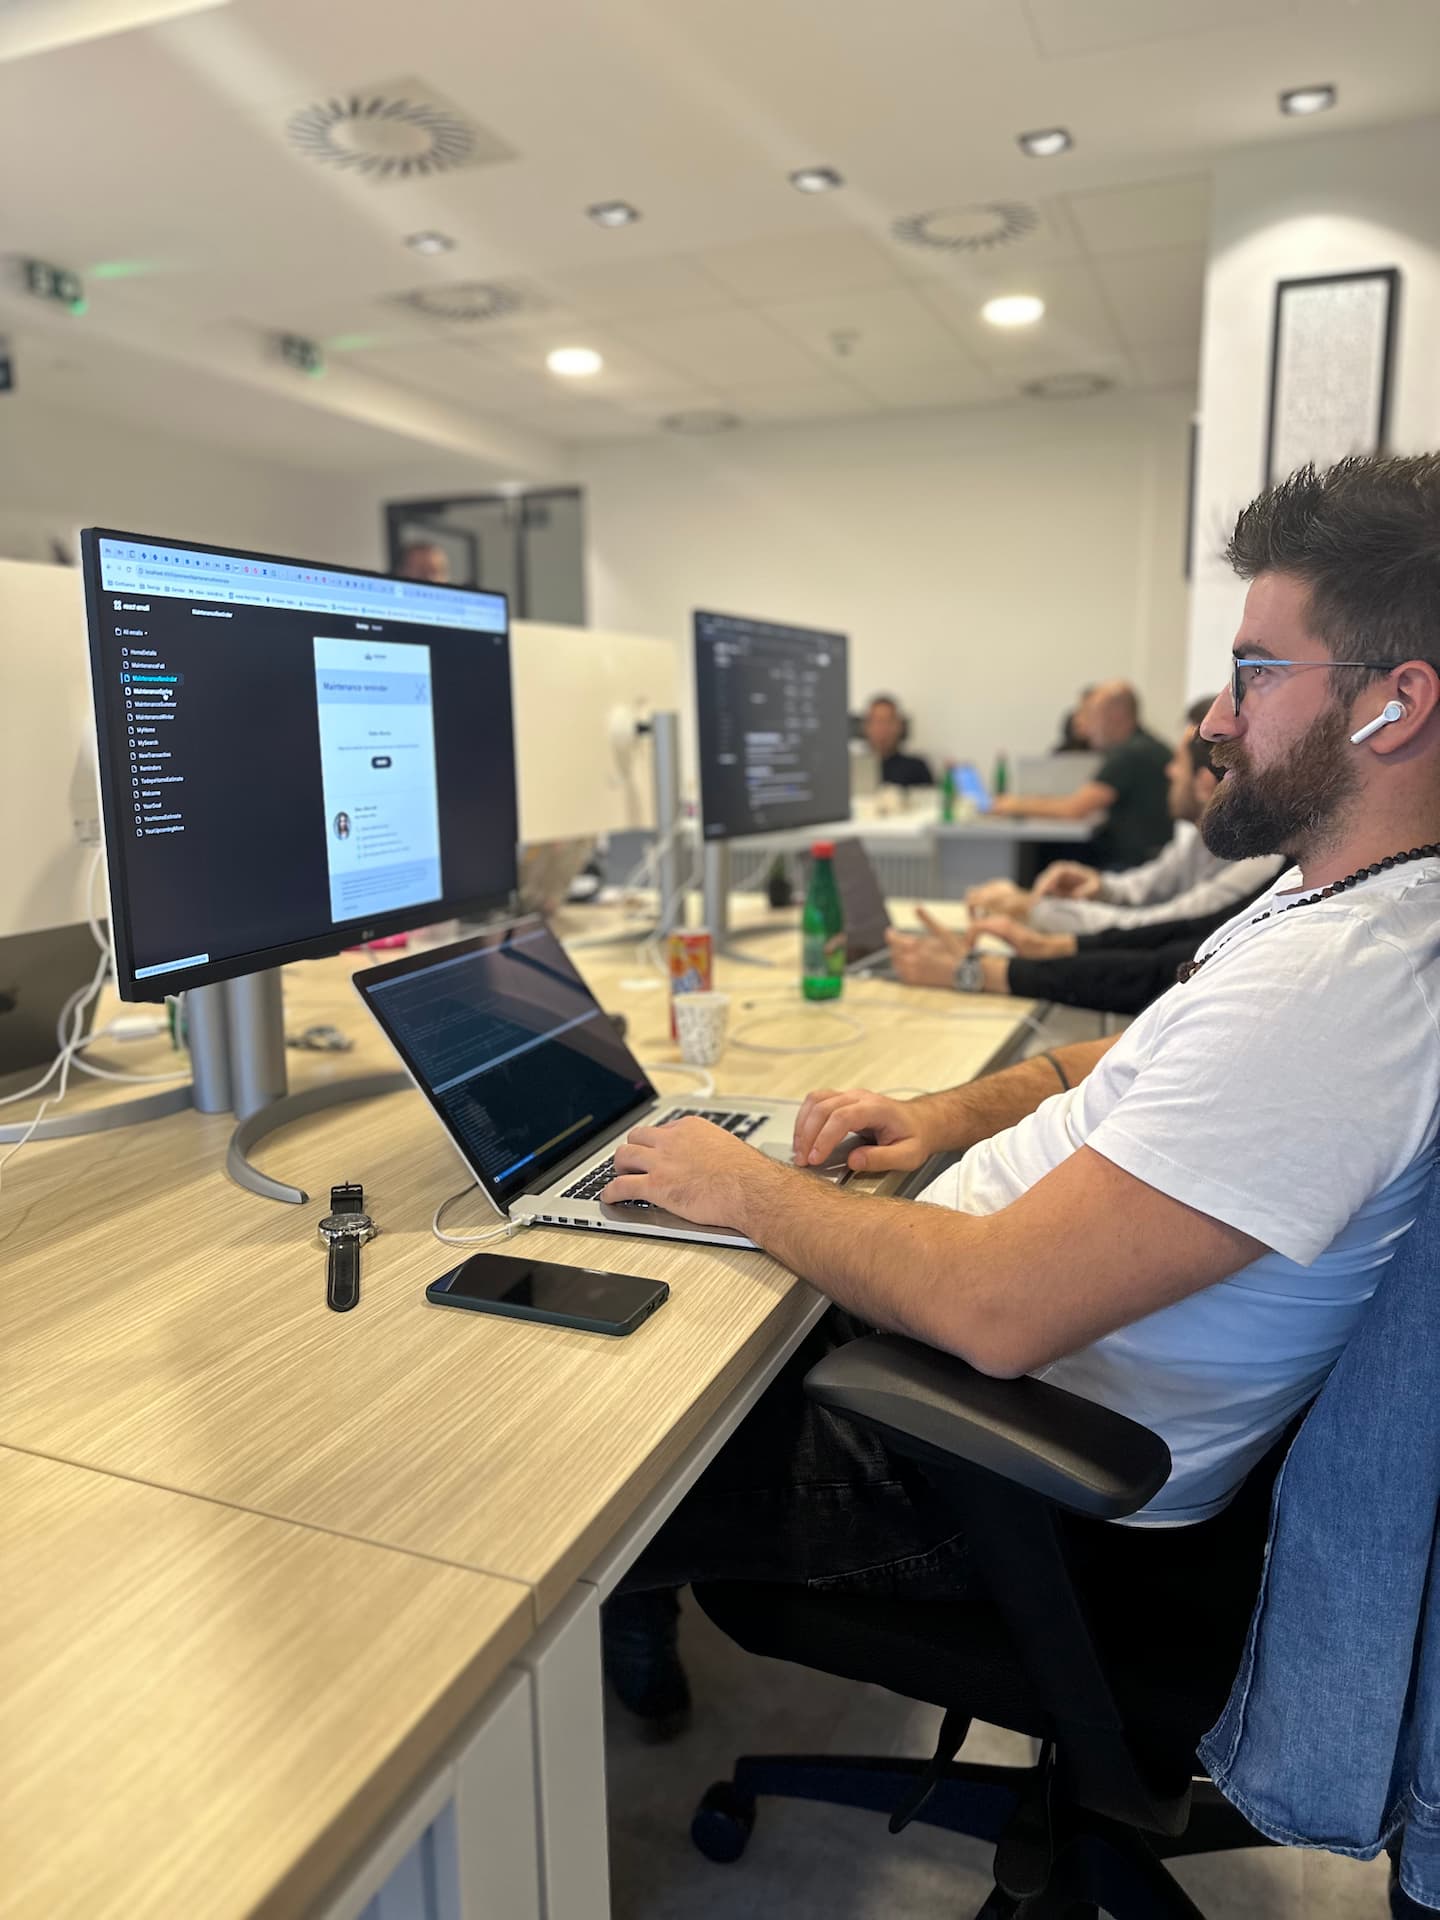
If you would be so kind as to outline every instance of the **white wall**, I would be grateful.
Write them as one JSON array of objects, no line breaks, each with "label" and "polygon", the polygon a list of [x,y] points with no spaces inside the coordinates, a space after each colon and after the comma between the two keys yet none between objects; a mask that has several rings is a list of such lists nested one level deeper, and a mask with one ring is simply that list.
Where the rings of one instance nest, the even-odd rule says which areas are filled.
[{"label": "white wall", "polygon": [[146,429],[116,419],[38,405],[19,392],[0,398],[0,557],[50,561],[52,535],[61,538],[74,554],[76,529],[92,524],[370,566],[381,565],[380,494],[374,485],[330,472],[315,472]]},{"label": "white wall", "polygon": [[1240,150],[1219,161],[1215,171],[1211,260],[1207,277],[1201,381],[1201,441],[1197,501],[1197,558],[1187,683],[1196,693],[1213,689],[1229,649],[1245,592],[1218,555],[1236,514],[1262,485],[1275,286],[1283,278],[1398,265],[1402,278],[1391,412],[1391,446],[1401,453],[1440,447],[1440,153],[1440,119],[1386,129]]},{"label": "white wall", "polygon": [[653,440],[587,448],[576,457],[586,500],[590,622],[599,627],[676,637],[688,651],[689,617],[696,606],[841,629],[850,635],[852,702],[880,689],[896,692],[912,711],[917,746],[989,765],[995,751],[1044,751],[1081,683],[1120,674],[1136,680],[1155,730],[1172,737],[1181,703],[1184,665],[1183,513],[1191,394],[1164,392],[795,426],[692,441]]}]

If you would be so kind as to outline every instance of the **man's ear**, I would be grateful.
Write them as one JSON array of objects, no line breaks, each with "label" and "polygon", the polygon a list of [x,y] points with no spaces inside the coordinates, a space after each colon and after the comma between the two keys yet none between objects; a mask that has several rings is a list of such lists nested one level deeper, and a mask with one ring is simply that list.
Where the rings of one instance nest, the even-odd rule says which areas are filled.
[{"label": "man's ear", "polygon": [[1400,699],[1405,708],[1404,718],[1379,730],[1367,744],[1383,755],[1399,752],[1413,743],[1440,710],[1440,672],[1429,661],[1415,660],[1403,664],[1396,672],[1392,693],[1382,687],[1371,689],[1373,704],[1377,713],[1383,704],[1378,697],[1380,691]]}]

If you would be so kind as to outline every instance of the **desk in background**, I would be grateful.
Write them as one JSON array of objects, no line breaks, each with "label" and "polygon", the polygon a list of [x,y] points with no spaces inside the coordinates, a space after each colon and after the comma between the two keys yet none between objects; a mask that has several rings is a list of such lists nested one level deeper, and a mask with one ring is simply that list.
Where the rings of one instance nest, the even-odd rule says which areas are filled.
[{"label": "desk in background", "polygon": [[[204,1590],[205,1532],[223,1514],[249,1515],[254,1530],[223,1583],[258,1630],[286,1598],[302,1755],[350,1781],[278,1852],[252,1781],[289,1778],[283,1715],[236,1683],[233,1712],[215,1705],[191,1736],[206,1741],[208,1780],[239,1772],[220,1809],[226,1847],[253,1854],[258,1877],[206,1880],[203,1858],[188,1858],[208,1896],[188,1902],[190,1915],[303,1914],[328,1876],[335,1920],[353,1920],[374,1888],[374,1861],[342,1891],[367,1829],[404,1813],[388,1845],[457,1840],[453,1735],[488,1675],[510,1663],[490,1702],[514,1727],[491,1774],[540,1782],[534,1810],[537,1904],[522,1890],[457,1907],[466,1920],[596,1920],[607,1908],[598,1603],[824,1309],[813,1290],[761,1253],[550,1230],[526,1235],[525,1252],[667,1279],[671,1300],[635,1337],[610,1344],[576,1332],[429,1309],[422,1287],[462,1255],[433,1242],[429,1216],[466,1175],[419,1095],[408,1094],[313,1116],[265,1140],[260,1160],[321,1196],[335,1179],[360,1178],[383,1233],[365,1252],[361,1308],[347,1317],[324,1311],[324,1255],[314,1231],[323,1204],[291,1209],[236,1190],[222,1176],[226,1119],[186,1112],[126,1134],[31,1145],[8,1175],[0,1210],[7,1283],[0,1293],[0,1445],[65,1464],[89,1489],[175,1503],[187,1544],[153,1561],[137,1525],[133,1561],[104,1517],[67,1514],[65,1494],[41,1498],[26,1585],[0,1600],[0,1647],[12,1636],[3,1608],[42,1609],[45,1582],[65,1606],[87,1550],[121,1552],[114,1572],[153,1629],[114,1670],[110,1712],[126,1739],[86,1754],[87,1778],[109,1821],[139,1837],[158,1832],[170,1803],[168,1761],[146,1755],[170,1737],[163,1648]],[[798,938],[793,930],[751,943],[780,962],[772,975],[719,965],[737,1026],[754,1043],[822,1047],[809,1055],[729,1050],[715,1076],[719,1094],[798,1095],[824,1081],[907,1089],[967,1079],[1012,1049],[1029,1005],[855,981],[842,1004],[865,1035],[797,997]],[[49,1695],[11,1668],[4,1712],[11,1767],[34,1782],[8,1863],[0,1914],[51,1919],[56,1905],[25,1890],[55,1886],[46,1835],[73,1842],[99,1880],[90,1914],[147,1912],[125,1900],[136,1860],[90,1844],[63,1790],[65,1750],[86,1740],[86,1700],[68,1697],[61,1646],[51,1644]],[[407,1623],[433,1618],[450,1581],[473,1582],[433,1655],[407,1666],[378,1616],[346,1615],[361,1641],[372,1629],[391,1704],[386,1730],[356,1745],[363,1782],[346,1774],[343,1697],[372,1683],[353,1661],[334,1670],[301,1657],[329,1615],[341,1545],[398,1581]],[[333,1019],[357,1038],[352,1055],[291,1055],[294,1081],[390,1065],[387,1048],[353,999],[350,957],[289,970],[288,1024]],[[606,1006],[625,1010],[642,1061],[674,1060],[663,987],[635,949],[620,947],[577,956]],[[487,1223],[474,1200],[452,1208],[454,1230]],[[194,1809],[195,1848],[208,1857],[211,1832]]]}]

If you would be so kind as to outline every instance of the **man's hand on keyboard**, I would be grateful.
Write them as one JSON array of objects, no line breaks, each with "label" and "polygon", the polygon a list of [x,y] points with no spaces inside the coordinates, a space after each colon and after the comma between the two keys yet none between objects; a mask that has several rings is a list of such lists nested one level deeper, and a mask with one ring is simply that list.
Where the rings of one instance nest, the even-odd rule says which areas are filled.
[{"label": "man's hand on keyboard", "polygon": [[645,1200],[697,1224],[725,1226],[742,1230],[748,1202],[760,1189],[793,1178],[791,1173],[716,1124],[690,1116],[659,1127],[635,1127],[615,1153],[616,1176],[598,1197],[606,1205]]}]

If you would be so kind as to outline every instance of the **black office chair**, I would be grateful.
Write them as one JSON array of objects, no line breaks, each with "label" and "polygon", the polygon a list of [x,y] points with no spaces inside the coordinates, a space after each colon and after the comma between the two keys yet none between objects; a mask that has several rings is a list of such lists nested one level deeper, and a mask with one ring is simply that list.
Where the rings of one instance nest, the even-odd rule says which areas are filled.
[{"label": "black office chair", "polygon": [[[930,1762],[831,1756],[748,1757],[707,1793],[691,1825],[694,1842],[712,1861],[738,1861],[764,1795],[889,1811],[892,1833],[913,1819],[995,1843],[995,1887],[976,1920],[1204,1920],[1162,1862],[1168,1858],[1270,1844],[1198,1774],[1194,1746],[1221,1712],[1238,1667],[1261,1572],[1271,1487],[1291,1435],[1275,1447],[1220,1519],[1182,1530],[1121,1529],[1105,1524],[1139,1510],[1166,1482],[1171,1464],[1164,1442],[1136,1423],[1039,1380],[994,1381],[952,1357],[895,1336],[873,1336],[830,1353],[807,1375],[805,1390],[825,1408],[866,1425],[953,1499],[971,1545],[975,1582],[960,1599],[920,1599],[746,1583],[708,1583],[694,1590],[703,1611],[746,1650],[871,1683],[945,1710],[936,1751]],[[972,1718],[1015,1730],[1041,1741],[1039,1761],[1028,1769],[956,1762]]]}]

